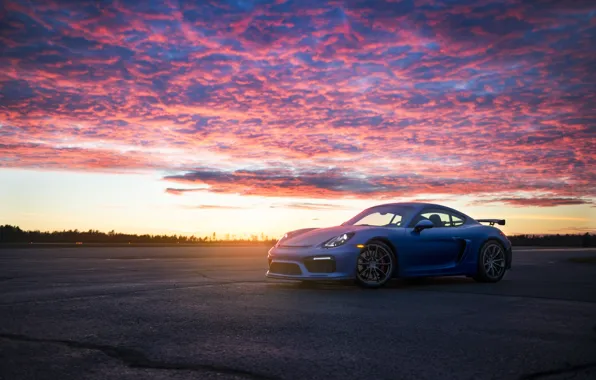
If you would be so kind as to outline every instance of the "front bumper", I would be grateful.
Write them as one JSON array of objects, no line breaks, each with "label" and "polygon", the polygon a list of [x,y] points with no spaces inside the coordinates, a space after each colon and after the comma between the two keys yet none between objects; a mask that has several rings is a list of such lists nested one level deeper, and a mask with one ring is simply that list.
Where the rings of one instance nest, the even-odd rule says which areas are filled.
[{"label": "front bumper", "polygon": [[267,278],[300,280],[336,280],[355,279],[355,274],[357,258],[361,250],[354,245],[346,245],[335,248],[327,249],[316,247],[274,247],[269,250],[268,257],[269,269],[266,274]]}]

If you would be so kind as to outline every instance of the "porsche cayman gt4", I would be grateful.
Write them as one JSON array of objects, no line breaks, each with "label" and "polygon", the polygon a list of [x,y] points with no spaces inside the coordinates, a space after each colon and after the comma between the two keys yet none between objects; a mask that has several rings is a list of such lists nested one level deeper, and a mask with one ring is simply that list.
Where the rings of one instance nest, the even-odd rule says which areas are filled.
[{"label": "porsche cayman gt4", "polygon": [[370,207],[339,226],[327,228],[307,228],[288,232],[269,250],[268,259],[269,269],[265,275],[269,278],[303,280],[353,280],[365,287],[381,287],[393,277],[469,276],[480,282],[499,282],[511,267],[512,255],[511,244],[503,232],[493,225],[505,225],[505,219],[474,219],[458,211],[441,205],[425,203],[394,203]]}]

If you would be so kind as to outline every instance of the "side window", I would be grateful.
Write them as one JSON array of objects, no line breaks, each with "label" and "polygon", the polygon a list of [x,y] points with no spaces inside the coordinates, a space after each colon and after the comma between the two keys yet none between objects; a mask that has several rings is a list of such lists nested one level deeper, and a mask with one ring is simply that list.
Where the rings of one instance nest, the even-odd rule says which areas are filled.
[{"label": "side window", "polygon": [[451,226],[454,227],[460,226],[464,224],[464,220],[458,216],[454,215],[451,215]]},{"label": "side window", "polygon": [[450,226],[451,223],[449,214],[441,210],[426,210],[421,213],[422,217],[431,221],[434,225],[434,227],[441,227]]},{"label": "side window", "polygon": [[457,215],[445,210],[438,210],[426,209],[414,219],[413,224],[417,223],[418,221],[426,219],[434,223],[434,227],[457,227],[463,225],[465,221],[463,217]]}]

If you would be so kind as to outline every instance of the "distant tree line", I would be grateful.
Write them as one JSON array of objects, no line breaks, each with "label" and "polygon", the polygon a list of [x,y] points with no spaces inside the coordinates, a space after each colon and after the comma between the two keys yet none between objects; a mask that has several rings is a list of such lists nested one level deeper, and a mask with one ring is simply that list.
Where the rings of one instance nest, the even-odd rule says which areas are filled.
[{"label": "distant tree line", "polygon": [[[48,232],[37,231],[25,231],[16,226],[4,225],[0,227],[0,244],[5,243],[63,243],[120,244],[206,244],[215,243],[262,244],[273,245],[278,240],[262,234],[258,235],[254,234],[249,237],[238,238],[233,235],[226,234],[224,239],[219,238],[213,233],[202,237],[178,235],[154,235],[146,234],[140,235],[119,233],[112,231],[106,233],[95,230],[82,231],[76,230],[68,230]],[[596,247],[596,235],[585,234],[527,235],[508,236],[514,246],[589,247]]]},{"label": "distant tree line", "polygon": [[269,237],[263,234],[259,235],[254,234],[247,237],[238,237],[227,234],[225,239],[218,239],[216,233],[213,233],[203,237],[179,235],[155,235],[145,234],[141,235],[133,234],[118,233],[112,230],[106,233],[95,230],[82,231],[76,230],[68,230],[48,232],[36,230],[34,231],[26,231],[16,226],[4,225],[0,227],[0,244],[5,243],[62,243],[121,244],[205,244],[209,243],[270,244],[275,244],[277,239]]},{"label": "distant tree line", "polygon": [[508,237],[514,246],[539,246],[562,247],[596,247],[596,235],[591,235],[588,233],[583,234],[565,234],[543,235],[517,235]]}]

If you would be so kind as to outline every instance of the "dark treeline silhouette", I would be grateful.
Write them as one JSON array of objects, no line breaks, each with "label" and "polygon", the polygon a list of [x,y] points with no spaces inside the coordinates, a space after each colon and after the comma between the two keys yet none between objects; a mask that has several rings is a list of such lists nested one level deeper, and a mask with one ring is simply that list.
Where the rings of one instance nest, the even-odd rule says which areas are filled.
[{"label": "dark treeline silhouette", "polygon": [[[11,243],[15,244],[22,243],[68,243],[73,244],[77,243],[90,244],[207,244],[218,243],[241,244],[254,244],[273,245],[278,240],[264,235],[252,235],[248,238],[237,238],[228,234],[223,238],[218,238],[216,233],[201,237],[178,235],[155,235],[145,234],[141,235],[118,233],[111,231],[107,233],[96,230],[83,231],[75,230],[69,230],[49,232],[35,231],[25,231],[16,226],[5,225],[0,227],[0,244]],[[514,246],[587,247],[596,247],[596,235],[585,234],[527,235],[520,235],[508,236]]]},{"label": "dark treeline silhouette", "polygon": [[38,231],[25,231],[16,226],[6,225],[0,227],[0,244],[7,243],[17,244],[20,243],[37,243],[41,244],[46,243],[68,243],[73,244],[77,243],[90,244],[208,244],[215,243],[248,244],[274,244],[277,240],[269,237],[263,234],[259,235],[252,235],[247,238],[236,238],[227,234],[225,239],[218,239],[216,233],[201,237],[194,236],[174,235],[154,235],[146,234],[140,235],[119,233],[112,231],[106,233],[95,230],[82,231],[76,230],[69,230],[48,232]]},{"label": "dark treeline silhouette", "polygon": [[582,234],[571,234],[539,235],[517,235],[508,237],[514,246],[539,246],[562,247],[596,247],[596,235],[591,235],[588,233]]}]

